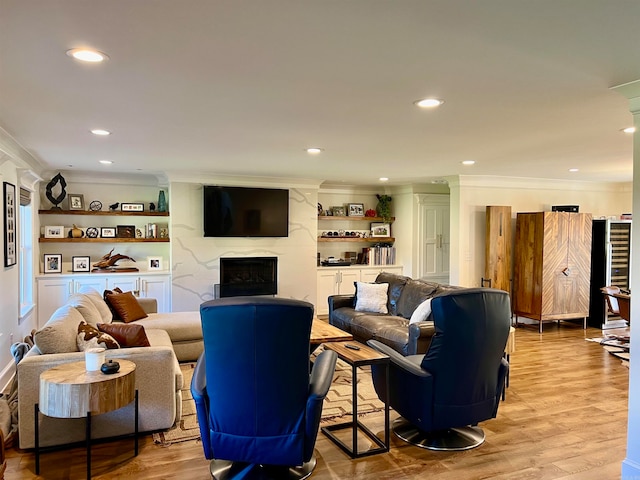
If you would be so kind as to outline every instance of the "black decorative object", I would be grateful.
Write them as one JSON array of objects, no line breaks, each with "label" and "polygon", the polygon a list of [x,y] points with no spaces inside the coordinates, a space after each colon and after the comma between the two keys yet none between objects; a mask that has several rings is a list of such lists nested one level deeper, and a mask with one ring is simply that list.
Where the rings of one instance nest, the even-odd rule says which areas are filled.
[{"label": "black decorative object", "polygon": [[119,206],[120,205],[119,202],[117,202],[108,206],[111,211],[115,211]]},{"label": "black decorative object", "polygon": [[119,362],[111,360],[107,362],[102,364],[101,367],[101,372],[104,374],[114,374],[118,372],[120,367],[120,366]]},{"label": "black decorative object", "polygon": [[85,232],[86,237],[89,238],[97,238],[99,234],[99,232],[98,228],[94,227],[88,227]]},{"label": "black decorative object", "polygon": [[156,207],[154,203],[152,202],[150,202],[149,206],[149,210],[151,211],[155,211]]},{"label": "black decorative object", "polygon": [[91,201],[89,207],[90,211],[101,211],[102,207],[102,202],[101,202],[97,200],[93,200],[95,201]]},{"label": "black decorative object", "polygon": [[16,194],[15,185],[7,182],[3,182],[4,204],[4,229],[5,233],[4,250],[4,266],[9,267],[15,265],[17,261],[17,229]]},{"label": "black decorative object", "polygon": [[[46,185],[46,195],[49,200],[53,205],[52,209],[60,209],[59,204],[63,201],[66,196],[66,191],[65,189],[67,185],[65,180],[60,173],[59,173],[52,178],[52,180]],[[58,196],[54,197],[53,192],[53,188],[59,184],[61,191]]]}]

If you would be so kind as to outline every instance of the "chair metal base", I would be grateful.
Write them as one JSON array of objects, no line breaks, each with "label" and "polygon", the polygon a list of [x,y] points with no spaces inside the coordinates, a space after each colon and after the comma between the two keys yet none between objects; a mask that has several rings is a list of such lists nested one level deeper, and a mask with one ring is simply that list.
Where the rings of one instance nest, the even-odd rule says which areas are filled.
[{"label": "chair metal base", "polygon": [[394,433],[401,439],[413,445],[423,448],[432,450],[459,451],[471,449],[477,447],[483,443],[485,438],[482,428],[469,426],[465,427],[453,428],[445,430],[429,432],[422,431],[401,417],[394,421],[393,426]]},{"label": "chair metal base", "polygon": [[214,459],[210,463],[210,470],[213,480],[231,480],[236,478],[240,478],[248,480],[300,480],[308,478],[312,474],[317,462],[315,454],[310,461],[296,467],[251,464]]}]

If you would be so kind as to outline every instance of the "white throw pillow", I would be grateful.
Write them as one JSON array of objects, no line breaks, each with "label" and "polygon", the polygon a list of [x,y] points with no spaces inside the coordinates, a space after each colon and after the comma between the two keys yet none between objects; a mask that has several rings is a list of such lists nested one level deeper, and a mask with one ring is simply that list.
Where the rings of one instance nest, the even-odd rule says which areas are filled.
[{"label": "white throw pillow", "polygon": [[85,286],[80,289],[78,293],[87,295],[89,299],[93,302],[97,309],[100,314],[101,321],[96,323],[111,323],[113,319],[113,314],[103,298],[102,294],[93,288],[91,287]]},{"label": "white throw pillow", "polygon": [[431,298],[429,298],[416,307],[410,319],[409,324],[411,324],[419,322],[426,321],[431,313]]},{"label": "white throw pillow", "polygon": [[95,326],[98,323],[102,323],[102,317],[98,309],[89,295],[78,293],[71,295],[67,301],[67,304],[76,308],[81,314],[88,324]]},{"label": "white throw pillow", "polygon": [[355,310],[368,312],[388,314],[387,303],[387,294],[389,283],[375,283],[355,282],[356,286],[356,303]]}]

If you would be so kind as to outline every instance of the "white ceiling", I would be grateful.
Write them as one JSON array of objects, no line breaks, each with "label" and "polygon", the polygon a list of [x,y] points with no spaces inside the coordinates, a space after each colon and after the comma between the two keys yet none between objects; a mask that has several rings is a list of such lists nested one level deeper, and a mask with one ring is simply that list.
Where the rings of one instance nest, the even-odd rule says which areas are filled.
[{"label": "white ceiling", "polygon": [[[640,79],[640,1],[636,0],[178,0],[1,0],[0,11],[0,126],[48,169],[155,173],[172,172],[307,178],[332,182],[375,184],[380,176],[389,176],[391,184],[423,182],[449,175],[496,175],[579,180],[632,181],[632,136],[620,131],[633,123],[627,100],[609,87]],[[100,65],[81,64],[64,54],[66,50],[87,45],[109,54],[110,60]],[[431,95],[447,101],[438,110],[420,111],[412,102]],[[108,138],[93,137],[88,130],[99,127],[113,131]],[[322,155],[311,156],[303,150],[311,145],[324,148]],[[108,168],[97,163],[101,158],[115,162]],[[477,160],[473,167],[461,166],[461,160]]]}]

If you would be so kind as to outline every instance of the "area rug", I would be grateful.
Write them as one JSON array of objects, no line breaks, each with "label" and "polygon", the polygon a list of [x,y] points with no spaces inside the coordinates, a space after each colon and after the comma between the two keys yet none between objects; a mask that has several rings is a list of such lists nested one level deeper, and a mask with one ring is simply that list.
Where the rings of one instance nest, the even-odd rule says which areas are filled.
[{"label": "area rug", "polygon": [[621,363],[624,367],[629,368],[630,351],[629,336],[611,335],[605,335],[604,337],[588,338],[585,340],[601,344],[600,345],[610,354],[621,360]]},{"label": "area rug", "polygon": [[[182,391],[182,402],[183,414],[180,422],[168,430],[154,433],[153,440],[156,445],[167,446],[181,442],[199,440],[200,436],[194,402],[191,395],[190,388],[191,380],[195,363],[184,363],[179,366],[183,374],[184,384]],[[324,402],[321,420],[321,424],[331,423],[352,413],[352,367],[339,359],[331,387]],[[358,416],[361,417],[384,410],[384,404],[377,398],[372,382],[370,368],[359,368],[357,373],[358,407]]]}]

